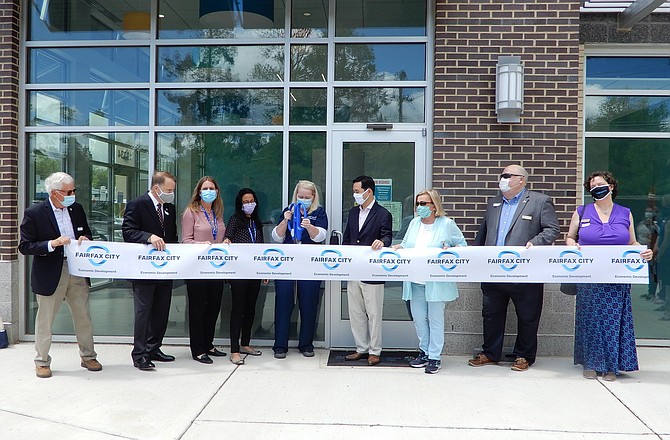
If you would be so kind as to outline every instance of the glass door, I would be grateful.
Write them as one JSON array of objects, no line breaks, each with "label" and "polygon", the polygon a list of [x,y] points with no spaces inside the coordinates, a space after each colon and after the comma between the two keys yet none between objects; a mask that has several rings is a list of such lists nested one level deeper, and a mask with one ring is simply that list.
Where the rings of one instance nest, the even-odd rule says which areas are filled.
[{"label": "glass door", "polygon": [[[332,193],[328,210],[331,214],[331,228],[343,232],[350,208],[355,204],[352,195],[352,180],[360,175],[368,175],[376,181],[375,200],[392,213],[394,244],[401,241],[407,226],[413,215],[414,194],[425,187],[430,178],[426,171],[426,140],[421,131],[335,131],[333,135],[332,162],[333,166],[328,170]],[[383,321],[383,348],[416,348],[417,339],[406,303],[402,299],[402,282],[386,282]],[[346,282],[328,282],[330,327],[329,347],[355,347],[349,321],[346,287]]]}]

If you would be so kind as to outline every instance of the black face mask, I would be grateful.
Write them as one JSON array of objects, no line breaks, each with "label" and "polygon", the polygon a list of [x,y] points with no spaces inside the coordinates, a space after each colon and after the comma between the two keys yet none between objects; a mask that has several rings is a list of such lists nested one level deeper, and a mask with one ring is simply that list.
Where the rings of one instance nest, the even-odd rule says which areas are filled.
[{"label": "black face mask", "polygon": [[591,189],[590,192],[592,196],[595,200],[601,200],[605,198],[610,192],[609,185],[606,184],[604,185],[597,186]]}]

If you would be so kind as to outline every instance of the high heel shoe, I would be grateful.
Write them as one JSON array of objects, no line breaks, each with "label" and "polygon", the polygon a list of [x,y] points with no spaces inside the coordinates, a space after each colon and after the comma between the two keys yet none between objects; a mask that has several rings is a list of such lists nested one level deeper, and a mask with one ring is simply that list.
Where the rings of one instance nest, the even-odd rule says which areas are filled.
[{"label": "high heel shoe", "polygon": [[235,360],[233,359],[232,354],[230,358],[229,357],[230,362],[236,365],[243,365],[245,364],[245,360],[242,358]]}]

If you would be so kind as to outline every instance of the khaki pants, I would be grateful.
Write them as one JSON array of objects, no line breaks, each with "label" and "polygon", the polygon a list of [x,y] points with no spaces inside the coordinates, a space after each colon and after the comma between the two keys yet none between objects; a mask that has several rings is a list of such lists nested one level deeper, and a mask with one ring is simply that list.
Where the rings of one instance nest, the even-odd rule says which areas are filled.
[{"label": "khaki pants", "polygon": [[357,281],[349,281],[347,284],[347,292],[349,316],[352,332],[358,353],[368,353],[374,355],[380,355],[382,348],[382,322],[384,291],[384,284],[368,284]]},{"label": "khaki pants", "polygon": [[67,261],[64,260],[60,281],[53,295],[49,296],[37,295],[38,309],[35,324],[35,347],[37,354],[35,358],[35,366],[50,366],[51,360],[49,353],[52,340],[52,327],[54,319],[63,301],[66,301],[70,309],[72,317],[81,358],[85,360],[96,359],[97,355],[94,349],[92,324],[89,309],[89,288],[85,278],[69,275]]}]

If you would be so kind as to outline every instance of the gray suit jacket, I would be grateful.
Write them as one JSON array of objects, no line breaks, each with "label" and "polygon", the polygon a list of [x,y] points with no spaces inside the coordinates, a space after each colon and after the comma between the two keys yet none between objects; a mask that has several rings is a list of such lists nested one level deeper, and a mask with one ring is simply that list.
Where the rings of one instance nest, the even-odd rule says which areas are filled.
[{"label": "gray suit jacket", "polygon": [[[528,241],[535,245],[550,245],[558,238],[560,231],[558,220],[552,200],[546,195],[526,189],[514,214],[511,226],[505,239],[505,246],[525,246]],[[473,244],[475,245],[496,246],[499,221],[502,208],[502,194],[488,200],[484,218]]]}]

